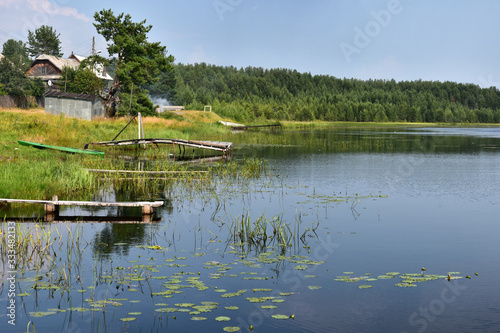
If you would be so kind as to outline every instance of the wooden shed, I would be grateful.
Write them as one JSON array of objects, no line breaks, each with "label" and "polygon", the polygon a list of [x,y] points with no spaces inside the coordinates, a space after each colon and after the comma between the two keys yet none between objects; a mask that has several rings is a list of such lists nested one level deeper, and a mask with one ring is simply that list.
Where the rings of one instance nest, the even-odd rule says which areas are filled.
[{"label": "wooden shed", "polygon": [[97,117],[104,117],[105,113],[102,98],[96,95],[86,94],[67,93],[54,90],[50,90],[45,93],[45,112],[57,115],[64,114],[69,117],[79,118],[86,120],[91,120]]}]

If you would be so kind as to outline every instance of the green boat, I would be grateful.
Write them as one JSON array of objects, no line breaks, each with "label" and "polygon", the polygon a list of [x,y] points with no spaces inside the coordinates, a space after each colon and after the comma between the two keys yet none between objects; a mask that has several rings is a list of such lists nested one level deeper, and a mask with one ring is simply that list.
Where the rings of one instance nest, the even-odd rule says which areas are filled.
[{"label": "green boat", "polygon": [[70,153],[88,154],[95,155],[99,155],[103,156],[104,152],[97,151],[91,150],[87,150],[65,147],[48,145],[37,143],[18,140],[18,143],[25,146],[30,146],[41,149],[50,149],[62,151]]}]

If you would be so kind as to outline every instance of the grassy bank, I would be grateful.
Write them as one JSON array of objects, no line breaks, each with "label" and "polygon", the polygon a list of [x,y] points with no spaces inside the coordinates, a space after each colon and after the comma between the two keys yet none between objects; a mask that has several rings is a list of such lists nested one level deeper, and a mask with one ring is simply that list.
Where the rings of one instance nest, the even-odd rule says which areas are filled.
[{"label": "grassy bank", "polygon": [[[83,199],[90,196],[95,191],[98,175],[90,173],[84,168],[113,168],[111,160],[92,156],[69,155],[64,153],[50,150],[41,150],[19,145],[16,140],[21,140],[82,149],[87,143],[112,140],[124,127],[129,119],[123,118],[88,121],[47,114],[41,109],[26,110],[10,109],[0,109],[0,198],[48,199],[56,193],[61,198]],[[208,137],[224,135],[227,130],[217,121],[221,119],[214,113],[205,113],[197,111],[186,111],[181,114],[170,115],[163,117],[144,117],[143,122],[145,136],[153,138],[201,139]],[[134,120],[117,139],[128,139],[137,138],[138,134],[137,120]],[[113,148],[97,148],[112,153]],[[185,169],[185,166],[171,166],[168,168]],[[151,150],[153,154],[159,154]]]}]

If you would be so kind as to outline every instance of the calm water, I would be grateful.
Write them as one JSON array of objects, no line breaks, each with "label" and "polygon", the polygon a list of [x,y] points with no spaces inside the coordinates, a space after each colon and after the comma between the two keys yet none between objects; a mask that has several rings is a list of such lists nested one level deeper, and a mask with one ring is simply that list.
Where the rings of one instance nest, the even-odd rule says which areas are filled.
[{"label": "calm water", "polygon": [[[399,128],[373,130],[343,129],[278,133],[236,134],[230,139],[236,143],[235,160],[256,156],[267,160],[269,173],[244,185],[221,182],[211,191],[198,191],[189,194],[169,190],[162,195],[169,203],[157,212],[162,221],[154,225],[87,224],[83,225],[83,265],[71,279],[75,281],[78,274],[82,280],[67,292],[30,289],[34,282],[18,280],[18,290],[32,295],[17,298],[17,325],[13,329],[2,309],[2,332],[22,332],[31,319],[38,332],[173,332],[222,331],[225,326],[238,326],[245,333],[251,324],[256,332],[500,332],[500,326],[500,244],[500,129],[421,128],[403,130]],[[265,247],[242,245],[230,237],[230,226],[247,214],[253,222],[260,217],[285,221],[296,236],[291,239],[292,246],[284,247],[269,239]],[[396,287],[404,273],[422,273],[423,266],[428,274],[461,276],[456,280],[439,279],[414,283],[417,287]],[[60,312],[36,319],[30,312],[64,309],[81,306],[87,310]],[[193,314],[194,306],[207,302],[218,302],[215,310]],[[92,312],[90,299],[119,302]],[[365,281],[389,272],[400,272],[394,278]],[[247,297],[274,296],[263,303],[251,303]],[[359,282],[334,281],[338,276],[361,277]],[[7,293],[5,286],[0,295],[0,308],[6,309]],[[76,209],[67,209],[61,215],[91,215]],[[275,314],[294,315],[293,319],[278,320],[270,317]],[[94,212],[98,215],[117,215],[113,209]],[[126,193],[118,193],[107,198],[129,199]],[[236,297],[224,297],[241,289],[248,290]],[[166,307],[188,312],[158,312]],[[174,290],[168,297],[150,294]],[[119,211],[121,215],[139,215],[136,211]],[[231,317],[228,322],[216,322],[218,316]],[[245,144],[247,135],[260,144]],[[59,226],[61,234],[67,234],[68,226]],[[135,321],[123,322],[119,318],[136,317]],[[263,309],[261,305],[275,305],[275,309]],[[205,321],[194,321],[191,317],[206,317]],[[370,289],[359,289],[360,285],[371,285]],[[237,306],[239,310],[227,310],[227,306]],[[147,279],[129,280],[132,275]],[[146,248],[158,244],[162,249]]]}]

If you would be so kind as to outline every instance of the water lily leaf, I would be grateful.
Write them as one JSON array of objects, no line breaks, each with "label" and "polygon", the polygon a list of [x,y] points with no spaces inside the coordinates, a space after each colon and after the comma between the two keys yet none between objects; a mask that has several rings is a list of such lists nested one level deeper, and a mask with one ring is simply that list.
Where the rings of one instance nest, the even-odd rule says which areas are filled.
[{"label": "water lily leaf", "polygon": [[321,286],[308,286],[308,289],[312,290],[316,290],[322,288]]},{"label": "water lily leaf", "polygon": [[179,310],[176,308],[158,308],[160,309],[155,309],[156,312],[165,312],[169,313],[173,312],[177,312]]},{"label": "water lily leaf", "polygon": [[287,315],[278,314],[273,315],[271,316],[272,318],[281,320],[288,319],[291,317]]},{"label": "water lily leaf", "polygon": [[217,309],[217,305],[197,305],[195,306],[191,307],[197,311],[202,312],[210,312],[215,309]]},{"label": "water lily leaf", "polygon": [[357,288],[362,289],[368,289],[374,287],[370,285],[361,285]]},{"label": "water lily leaf", "polygon": [[230,310],[237,310],[240,308],[237,306],[226,306],[225,309]]},{"label": "water lily leaf", "polygon": [[192,318],[191,316],[191,320],[196,321],[208,320],[207,319],[206,317],[193,316]]},{"label": "water lily leaf", "polygon": [[43,317],[56,314],[59,312],[53,311],[47,311],[45,312],[29,312],[30,316],[35,317]]},{"label": "water lily leaf", "polygon": [[293,269],[298,270],[305,270],[309,267],[306,265],[298,265],[293,267],[295,268]]},{"label": "water lily leaf", "polygon": [[194,303],[176,303],[175,306],[178,307],[184,308],[196,306],[195,305]]},{"label": "water lily leaf", "polygon": [[283,292],[279,293],[280,296],[289,296],[295,293],[291,292],[287,292],[289,293]]},{"label": "water lily leaf", "polygon": [[236,332],[240,331],[240,327],[225,327],[222,329],[226,332]]},{"label": "water lily leaf", "polygon": [[32,295],[26,292],[23,293],[18,294],[15,296],[21,297],[25,296],[29,296]]},{"label": "water lily leaf", "polygon": [[278,306],[272,305],[261,305],[261,308],[264,309],[274,309],[278,308]]},{"label": "water lily leaf", "polygon": [[230,321],[231,318],[226,316],[219,316],[215,318],[215,320],[220,322],[225,321]]},{"label": "water lily leaf", "polygon": [[273,290],[269,288],[255,288],[254,287],[253,292],[270,292]]},{"label": "water lily leaf", "polygon": [[142,312],[129,312],[128,315],[134,316],[138,316],[142,314]]},{"label": "water lily leaf", "polygon": [[136,320],[136,318],[134,317],[127,317],[125,318],[121,318],[120,321],[128,322]]},{"label": "water lily leaf", "polygon": [[85,312],[89,310],[90,309],[79,307],[71,307],[73,308],[68,308],[67,311]]}]

